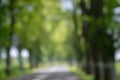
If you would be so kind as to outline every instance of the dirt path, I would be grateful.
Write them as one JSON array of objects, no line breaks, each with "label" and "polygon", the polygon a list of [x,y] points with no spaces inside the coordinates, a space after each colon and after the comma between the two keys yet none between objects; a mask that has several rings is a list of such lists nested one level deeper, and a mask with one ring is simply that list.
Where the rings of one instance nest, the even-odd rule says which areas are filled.
[{"label": "dirt path", "polygon": [[67,66],[54,66],[56,67],[51,67],[41,70],[39,70],[35,73],[27,75],[14,79],[15,80],[78,80],[76,76],[74,74],[70,73]]}]

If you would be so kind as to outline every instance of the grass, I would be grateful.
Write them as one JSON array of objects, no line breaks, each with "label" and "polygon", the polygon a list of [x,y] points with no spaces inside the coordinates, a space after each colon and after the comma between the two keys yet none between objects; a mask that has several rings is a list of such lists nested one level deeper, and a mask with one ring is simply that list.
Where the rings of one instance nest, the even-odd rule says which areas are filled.
[{"label": "grass", "polygon": [[[78,76],[80,80],[94,80],[94,77],[91,75],[87,75],[82,69],[78,70],[76,66],[71,66],[70,69],[70,71],[74,73]],[[118,76],[118,80],[120,80],[120,62],[116,62],[115,66],[116,72]]]},{"label": "grass", "polygon": [[[0,80],[10,80],[15,77],[29,73],[31,70],[29,68],[28,62],[25,66],[24,64],[24,69],[25,67],[24,71],[21,71],[18,64],[15,63],[14,65],[12,62],[12,66],[10,67],[12,67],[12,71],[10,76],[7,76],[5,71],[6,65],[4,61],[0,61]],[[14,61],[16,61],[15,59]]]},{"label": "grass", "polygon": [[[27,64],[24,66],[25,70],[23,71],[22,72],[16,64],[16,66],[12,66],[12,75],[9,77],[6,76],[5,71],[5,63],[1,63],[0,70],[0,80],[12,80],[14,78],[18,76],[20,76],[30,73],[34,71],[37,71],[37,69],[32,69],[34,70],[29,69],[29,65]],[[76,66],[72,66],[69,68],[71,72],[75,73],[79,78],[81,80],[94,80],[92,75],[87,75],[82,69],[78,70]],[[116,68],[117,73],[119,77],[119,80],[120,80],[120,62],[116,62],[115,68]],[[49,65],[50,66],[49,64],[44,64],[46,65],[41,64],[40,67],[41,68],[42,68]]]},{"label": "grass", "polygon": [[28,67],[24,67],[24,70],[22,71],[19,69],[20,68],[16,66],[16,68],[15,66],[12,70],[12,75],[10,77],[6,77],[8,78],[5,80],[9,80],[9,78],[11,79],[16,78],[16,77],[24,75],[29,73],[33,71]]},{"label": "grass", "polygon": [[19,67],[15,66],[12,68],[12,72],[10,76],[7,76],[5,72],[5,67],[1,68],[0,69],[0,80],[9,80],[17,76],[18,76],[29,73],[31,70],[29,68],[25,68],[25,70],[23,71],[20,70]]},{"label": "grass", "polygon": [[74,73],[78,76],[79,80],[94,80],[92,75],[87,75],[82,69],[78,70],[76,66],[71,66],[70,69],[70,71]]},{"label": "grass", "polygon": [[36,68],[32,69],[29,68],[29,63],[25,63],[24,66],[24,70],[22,71],[20,70],[19,65],[19,64],[14,61],[14,63],[12,63],[12,71],[11,76],[7,76],[5,72],[5,67],[6,69],[5,62],[0,62],[0,80],[12,80],[17,77],[20,76],[34,72],[36,72],[38,69],[39,68],[40,69],[45,68],[45,67],[54,65],[56,64],[52,64],[52,65],[48,63],[44,64],[43,63],[39,64],[38,68]]},{"label": "grass", "polygon": [[120,62],[116,62],[115,69],[116,67],[116,71],[118,75],[119,80],[120,80]]}]

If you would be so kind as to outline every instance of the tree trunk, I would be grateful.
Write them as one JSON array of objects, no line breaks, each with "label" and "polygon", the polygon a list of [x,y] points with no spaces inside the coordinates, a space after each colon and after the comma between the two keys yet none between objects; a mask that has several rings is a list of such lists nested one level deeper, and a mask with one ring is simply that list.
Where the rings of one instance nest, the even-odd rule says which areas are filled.
[{"label": "tree trunk", "polygon": [[[77,66],[79,70],[80,68],[83,68],[84,65],[82,60],[82,56],[79,55],[79,54],[77,54],[77,64],[79,65]],[[79,52],[78,52],[79,53]]]},{"label": "tree trunk", "polygon": [[39,61],[37,56],[36,55],[35,67],[37,68],[39,65]]},{"label": "tree trunk", "polygon": [[30,49],[29,51],[29,62],[31,70],[33,67],[34,69],[33,58],[32,51]]},{"label": "tree trunk", "polygon": [[84,19],[83,22],[83,33],[82,34],[85,40],[86,46],[86,54],[85,52],[86,56],[86,62],[85,66],[86,64],[86,69],[85,70],[87,74],[94,74],[94,65],[93,54],[94,50],[92,49],[93,47],[94,46],[90,45],[89,36],[89,31],[91,27],[90,22]]},{"label": "tree trunk", "polygon": [[6,73],[8,76],[11,75],[11,61],[10,52],[10,48],[7,48],[6,50],[7,54],[6,61]]},{"label": "tree trunk", "polygon": [[14,32],[14,27],[15,19],[14,6],[14,0],[10,0],[9,9],[11,21],[10,26],[10,31],[8,35],[9,35],[9,39],[8,40],[9,44],[7,46],[7,52],[6,65],[6,74],[9,75],[11,74],[11,62],[10,57],[11,59],[10,54],[10,49],[12,45],[12,39]]},{"label": "tree trunk", "polygon": [[95,69],[95,75],[94,73],[95,80],[104,80],[104,74],[103,63],[102,58],[100,54],[101,53],[95,53],[94,56]]},{"label": "tree trunk", "polygon": [[94,70],[95,72],[94,67],[94,62],[92,53],[92,49],[90,48],[89,47],[87,54],[87,63],[86,67],[87,65],[86,70],[87,74],[93,74],[94,76]]},{"label": "tree trunk", "polygon": [[104,68],[104,72],[105,76],[104,80],[118,80],[115,72],[114,62],[113,62],[109,61],[111,62],[106,62]]},{"label": "tree trunk", "polygon": [[72,14],[74,25],[74,37],[75,35],[74,42],[74,47],[76,52],[78,64],[78,69],[83,66],[83,61],[82,63],[83,59],[83,55],[80,49],[80,47],[78,43],[80,42],[80,37],[82,36],[78,34],[78,28],[79,26],[77,20],[77,16],[76,15],[77,9],[73,0],[74,7],[73,16]]},{"label": "tree trunk", "polygon": [[115,70],[115,62],[114,57],[115,53],[114,55],[115,50],[112,44],[113,44],[112,38],[110,36],[111,39],[108,38],[109,42],[110,42],[108,46],[107,44],[108,47],[106,47],[107,51],[106,49],[107,53],[106,54],[105,53],[103,57],[104,57],[103,61],[104,59],[104,70],[105,76],[104,80],[118,80],[117,77]]},{"label": "tree trunk", "polygon": [[23,63],[21,51],[23,49],[19,49],[19,66],[22,71],[23,71],[24,67],[23,68]]}]

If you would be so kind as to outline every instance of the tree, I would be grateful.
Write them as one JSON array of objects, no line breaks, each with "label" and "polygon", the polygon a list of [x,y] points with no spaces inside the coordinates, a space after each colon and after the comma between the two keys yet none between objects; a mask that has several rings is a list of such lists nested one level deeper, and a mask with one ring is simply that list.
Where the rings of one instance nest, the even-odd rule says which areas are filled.
[{"label": "tree", "polygon": [[8,40],[9,40],[8,43],[9,41],[8,46],[6,46],[7,53],[6,64],[6,71],[7,75],[10,75],[11,73],[11,64],[10,55],[10,51],[13,39],[14,30],[15,18],[15,8],[14,10],[15,5],[15,1],[14,0],[10,0],[9,3],[9,7],[10,19],[11,21],[9,26],[10,28],[9,27]]},{"label": "tree", "polygon": [[[86,3],[82,0],[81,3],[81,7],[84,14],[86,14],[87,17],[88,15],[89,20],[86,21],[89,23],[89,28],[86,28],[87,30],[85,34],[87,35],[84,35],[86,38],[89,44],[90,49],[92,46],[92,52],[95,65],[95,80],[104,80],[102,79],[107,80],[116,80],[114,69],[115,68],[111,66],[114,66],[114,55],[115,49],[113,45],[114,41],[112,37],[113,36],[106,33],[106,32],[109,28],[110,25],[107,25],[110,23],[108,22],[106,24],[104,20],[108,18],[103,11],[105,5],[106,3],[108,4],[109,4],[109,1],[106,2],[103,0],[98,1],[94,0],[90,0],[90,6],[89,8],[85,7],[87,6],[85,5],[89,3]],[[109,14],[112,14],[112,12],[109,6],[107,5],[108,11],[110,10]],[[110,21],[111,19],[109,15],[109,20],[106,21]],[[103,78],[102,74],[104,73],[104,75],[105,73],[104,78]],[[104,61],[104,67],[102,65]],[[104,68],[104,72],[103,71]]]}]

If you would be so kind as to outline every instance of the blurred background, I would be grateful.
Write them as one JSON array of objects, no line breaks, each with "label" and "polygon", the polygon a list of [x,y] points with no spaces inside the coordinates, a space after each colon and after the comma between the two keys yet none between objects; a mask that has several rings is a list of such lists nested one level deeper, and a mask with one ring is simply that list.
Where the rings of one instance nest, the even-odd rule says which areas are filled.
[{"label": "blurred background", "polygon": [[33,69],[39,67],[48,66],[58,64],[69,64],[73,72],[77,74],[78,77],[82,78],[81,80],[92,80],[120,80],[120,23],[120,0],[0,0],[0,80],[9,80],[9,77],[14,76],[18,76],[24,73],[29,73]]}]

